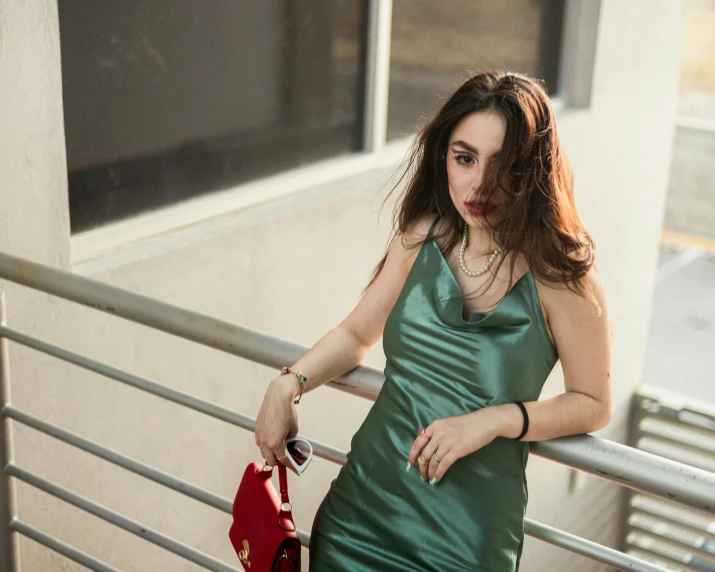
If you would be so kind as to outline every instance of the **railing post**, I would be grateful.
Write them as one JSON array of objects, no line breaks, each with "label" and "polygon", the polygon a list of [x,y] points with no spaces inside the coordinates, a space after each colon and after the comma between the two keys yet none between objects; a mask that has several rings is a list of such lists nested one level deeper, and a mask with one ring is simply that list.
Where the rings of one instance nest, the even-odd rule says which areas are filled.
[{"label": "railing post", "polygon": [[[13,437],[11,420],[2,414],[2,408],[11,403],[10,389],[8,339],[0,336],[0,572],[19,572],[19,547],[17,534],[10,527],[12,520],[16,515],[16,490],[14,478],[7,474],[5,469],[14,459]],[[1,292],[0,297],[0,323],[6,326],[6,305],[5,292]]]}]

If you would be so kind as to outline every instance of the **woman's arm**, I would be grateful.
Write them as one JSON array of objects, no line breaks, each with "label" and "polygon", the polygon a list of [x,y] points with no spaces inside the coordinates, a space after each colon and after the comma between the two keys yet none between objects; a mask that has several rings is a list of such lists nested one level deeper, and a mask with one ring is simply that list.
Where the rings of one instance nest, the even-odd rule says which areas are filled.
[{"label": "woman's arm", "polygon": [[[291,367],[295,371],[303,374],[310,379],[304,390],[310,391],[329,381],[337,378],[359,365],[367,352],[381,337],[387,318],[399,295],[418,252],[418,248],[409,248],[425,238],[432,220],[425,219],[418,222],[403,235],[398,235],[389,248],[386,260],[381,272],[346,319],[322,338]],[[300,388],[297,378],[292,373],[279,376],[270,382],[256,420],[255,440],[268,464],[275,465],[282,456],[286,438],[293,437],[298,432],[297,412],[293,400]]]},{"label": "woman's arm", "polygon": [[[587,433],[601,429],[609,423],[612,414],[611,391],[611,345],[610,322],[606,299],[601,281],[593,267],[586,276],[602,311],[596,316],[596,309],[591,301],[567,289],[546,289],[542,294],[542,301],[546,309],[563,370],[565,392],[547,400],[525,403],[530,422],[528,431],[522,440],[529,441],[540,441],[568,435]],[[516,405],[507,404],[489,408],[502,416],[496,436],[516,438],[521,432],[523,421],[522,413]]]},{"label": "woman's arm", "polygon": [[[305,393],[341,376],[361,364],[368,351],[382,336],[386,321],[402,289],[419,249],[408,247],[424,239],[432,220],[427,218],[418,222],[404,235],[398,235],[390,246],[384,267],[376,279],[350,314],[336,327],[330,331],[293,365],[292,370],[300,372],[308,377],[309,381],[305,388]],[[291,396],[297,395],[299,387],[296,377],[290,373],[274,379],[275,383],[284,387]]]},{"label": "woman's arm", "polygon": [[[587,275],[601,310],[598,315],[593,302],[567,289],[547,289],[540,297],[546,311],[562,365],[566,392],[548,400],[524,403],[529,417],[529,428],[522,441],[536,441],[599,430],[607,425],[611,416],[611,390],[610,386],[611,350],[610,322],[607,305],[601,282],[593,268]],[[517,405],[512,403],[482,408],[467,414],[434,421],[423,433],[416,437],[407,460],[407,470],[413,468],[420,454],[427,459],[429,464],[419,467],[421,475],[433,485],[439,482],[455,461],[489,444],[497,437],[514,438],[519,436],[523,427],[523,416]],[[442,459],[438,463],[432,456],[435,452]]]}]

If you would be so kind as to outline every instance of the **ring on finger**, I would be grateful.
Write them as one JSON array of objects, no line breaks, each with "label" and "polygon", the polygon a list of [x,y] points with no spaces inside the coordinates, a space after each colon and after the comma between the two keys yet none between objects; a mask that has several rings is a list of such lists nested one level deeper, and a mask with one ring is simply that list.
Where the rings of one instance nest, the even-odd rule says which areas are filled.
[{"label": "ring on finger", "polygon": [[420,455],[417,460],[419,465],[421,466],[425,466],[428,465],[428,461],[424,456]]},{"label": "ring on finger", "polygon": [[440,463],[441,459],[439,457],[436,452],[432,455],[432,458],[435,462]]}]

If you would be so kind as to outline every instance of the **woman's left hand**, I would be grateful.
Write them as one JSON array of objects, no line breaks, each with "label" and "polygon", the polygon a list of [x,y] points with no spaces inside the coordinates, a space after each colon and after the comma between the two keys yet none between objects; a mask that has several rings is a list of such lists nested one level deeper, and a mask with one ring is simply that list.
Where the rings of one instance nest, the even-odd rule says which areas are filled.
[{"label": "woman's left hand", "polygon": [[[486,446],[499,435],[502,423],[502,417],[488,407],[468,414],[436,420],[425,429],[421,430],[413,444],[408,457],[408,462],[411,467],[417,466],[422,477],[433,486],[441,480],[446,472],[455,461]],[[422,465],[417,461],[421,456],[428,464]]]}]

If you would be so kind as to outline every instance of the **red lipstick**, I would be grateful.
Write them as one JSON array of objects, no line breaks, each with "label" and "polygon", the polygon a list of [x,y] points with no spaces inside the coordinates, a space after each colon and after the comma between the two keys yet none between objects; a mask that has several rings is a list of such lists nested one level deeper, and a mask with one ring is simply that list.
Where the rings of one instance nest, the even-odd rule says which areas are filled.
[{"label": "red lipstick", "polygon": [[465,203],[465,208],[471,215],[476,216],[484,216],[489,213],[494,209],[488,205],[484,203],[480,203],[475,201],[470,201]]}]

